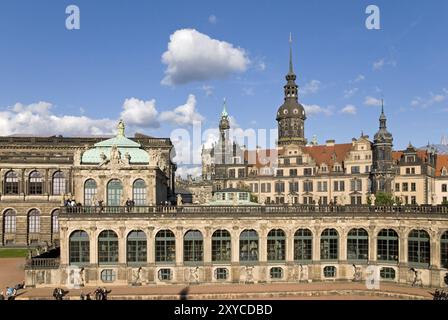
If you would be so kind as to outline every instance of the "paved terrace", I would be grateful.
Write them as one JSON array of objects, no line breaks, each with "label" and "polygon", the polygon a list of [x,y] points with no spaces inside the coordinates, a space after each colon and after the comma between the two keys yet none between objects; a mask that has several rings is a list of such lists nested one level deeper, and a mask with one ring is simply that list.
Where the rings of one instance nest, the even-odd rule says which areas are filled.
[{"label": "paved terrace", "polygon": [[[432,299],[431,289],[402,286],[396,284],[386,283],[380,285],[380,290],[368,290],[364,283],[331,282],[321,283],[275,284],[225,284],[181,286],[183,285],[129,287],[106,287],[112,291],[108,299],[115,300],[179,300],[183,299],[194,300],[257,299],[335,299],[341,300],[362,299],[408,299],[419,300]],[[38,299],[52,299],[52,288],[26,288],[17,299],[21,300]],[[70,300],[79,300],[81,291],[85,293],[93,292],[97,287],[85,287],[81,289],[70,289],[65,299]]]}]

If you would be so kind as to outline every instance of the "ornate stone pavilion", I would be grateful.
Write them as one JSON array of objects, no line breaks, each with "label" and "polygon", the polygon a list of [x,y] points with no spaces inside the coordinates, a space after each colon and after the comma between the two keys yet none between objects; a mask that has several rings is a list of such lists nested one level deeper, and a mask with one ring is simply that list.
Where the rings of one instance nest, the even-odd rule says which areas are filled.
[{"label": "ornate stone pavilion", "polygon": [[138,134],[132,139],[125,137],[124,123],[120,122],[117,129],[117,135],[109,139],[99,137],[93,138],[47,137],[0,137],[0,173],[2,181],[0,185],[0,222],[2,227],[0,231],[0,245],[5,247],[18,246],[29,246],[58,245],[60,241],[59,230],[60,207],[64,204],[64,200],[71,199],[84,206],[97,205],[100,200],[104,206],[123,206],[127,199],[133,199],[136,205],[150,205],[164,203],[169,200],[174,200],[174,175],[176,167],[169,158],[173,148],[170,139],[160,139]]}]

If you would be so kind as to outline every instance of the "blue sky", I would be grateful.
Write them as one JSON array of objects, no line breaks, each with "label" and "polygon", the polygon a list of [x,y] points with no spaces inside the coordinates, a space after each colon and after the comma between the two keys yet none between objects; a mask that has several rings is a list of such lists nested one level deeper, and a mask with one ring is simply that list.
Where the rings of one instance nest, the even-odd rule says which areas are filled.
[{"label": "blue sky", "polygon": [[[359,136],[362,130],[372,137],[377,129],[380,107],[374,104],[384,95],[389,129],[394,135],[396,149],[404,148],[411,140],[417,147],[429,142],[438,143],[442,134],[448,134],[446,123],[448,116],[448,45],[447,39],[448,2],[444,0],[420,1],[251,1],[88,1],[84,0],[56,1],[44,0],[38,1],[2,0],[0,4],[0,128],[0,134],[28,133],[85,134],[84,127],[94,126],[88,133],[105,133],[120,116],[128,119],[130,130],[158,136],[169,136],[173,129],[181,127],[189,128],[189,120],[203,118],[203,128],[216,127],[221,110],[223,97],[227,98],[228,111],[242,128],[276,128],[275,115],[283,100],[283,87],[288,66],[288,35],[292,31],[294,65],[298,78],[300,100],[310,110],[305,130],[308,139],[315,135],[321,143],[330,138],[342,143]],[[171,36],[184,28],[198,38],[188,54],[192,65],[176,75],[183,80],[168,84],[162,84],[167,68],[181,66],[178,60],[162,61],[162,55],[167,51]],[[370,4],[376,4],[381,10],[381,30],[367,30],[365,26],[365,9]],[[81,29],[68,31],[65,27],[66,6],[76,4],[81,11]],[[221,56],[212,61],[198,57],[208,44],[216,43],[212,39],[230,44]],[[225,57],[227,53],[237,54],[237,62]],[[184,106],[184,111],[173,112],[178,106]],[[53,123],[54,118],[63,124]]]}]

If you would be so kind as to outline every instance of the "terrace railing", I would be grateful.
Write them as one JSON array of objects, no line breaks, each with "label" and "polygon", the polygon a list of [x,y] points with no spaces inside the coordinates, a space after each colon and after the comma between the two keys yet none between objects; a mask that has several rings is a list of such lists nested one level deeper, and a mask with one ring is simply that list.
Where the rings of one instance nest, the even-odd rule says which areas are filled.
[{"label": "terrace railing", "polygon": [[55,269],[59,268],[59,264],[60,262],[59,258],[30,258],[32,259],[27,259],[26,262],[25,268],[28,269]]},{"label": "terrace railing", "polygon": [[398,214],[402,213],[409,214],[448,214],[448,206],[432,206],[428,205],[416,206],[379,206],[357,205],[335,206],[301,205],[270,205],[248,206],[234,206],[184,205],[182,206],[135,206],[131,207],[121,206],[103,206],[105,207],[94,206],[61,207],[60,212],[67,215],[110,214],[115,215],[138,214],[283,214],[287,213],[296,214],[314,214],[318,213],[323,214],[379,214],[383,213],[394,214]]}]

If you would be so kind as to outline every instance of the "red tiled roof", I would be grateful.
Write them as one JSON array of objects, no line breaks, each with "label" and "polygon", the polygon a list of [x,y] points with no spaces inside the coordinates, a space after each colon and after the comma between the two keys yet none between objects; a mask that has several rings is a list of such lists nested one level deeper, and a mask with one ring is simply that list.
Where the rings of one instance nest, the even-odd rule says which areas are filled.
[{"label": "red tiled roof", "polygon": [[448,155],[439,155],[437,156],[436,167],[436,177],[440,177],[442,172],[442,170],[445,166],[446,169],[448,169]]},{"label": "red tiled roof", "polygon": [[[397,162],[400,161],[401,157],[404,155],[404,151],[393,151],[392,154],[392,159]],[[428,161],[427,160],[427,151],[425,150],[417,150],[417,157],[421,159],[424,162]]]},{"label": "red tiled roof", "polygon": [[[346,144],[336,144],[332,146],[323,145],[315,146],[309,146],[302,149],[304,153],[309,154],[319,166],[323,163],[327,164],[327,165],[331,166],[335,163],[343,163],[353,146],[350,142]],[[334,154],[335,158],[333,159]]]}]

